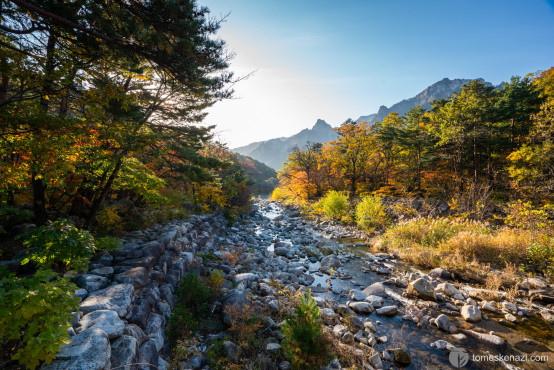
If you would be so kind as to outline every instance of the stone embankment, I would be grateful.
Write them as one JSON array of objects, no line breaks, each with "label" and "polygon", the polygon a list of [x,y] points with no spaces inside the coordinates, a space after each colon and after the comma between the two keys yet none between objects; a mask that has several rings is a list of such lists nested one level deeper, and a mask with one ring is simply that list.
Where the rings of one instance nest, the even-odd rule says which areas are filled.
[{"label": "stone embankment", "polygon": [[75,294],[80,297],[79,312],[74,313],[73,326],[70,330],[71,342],[59,352],[52,364],[43,366],[44,369],[167,369],[170,349],[164,335],[174,302],[174,291],[183,276],[190,268],[195,252],[216,234],[226,222],[222,216],[205,215],[192,217],[188,220],[175,222],[129,233],[118,250],[98,256],[90,263],[88,273],[73,278],[80,289]]}]

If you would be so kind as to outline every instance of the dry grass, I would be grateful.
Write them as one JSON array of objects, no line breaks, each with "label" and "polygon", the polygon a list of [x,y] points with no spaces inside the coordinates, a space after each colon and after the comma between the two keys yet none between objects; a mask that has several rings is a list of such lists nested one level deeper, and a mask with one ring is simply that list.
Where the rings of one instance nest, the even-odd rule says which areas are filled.
[{"label": "dry grass", "polygon": [[[494,229],[485,223],[463,219],[440,218],[432,219],[422,217],[400,222],[387,230],[376,246],[390,252],[397,251],[403,259],[416,265],[425,268],[445,267],[458,274],[463,278],[470,280],[484,281],[486,286],[506,289],[515,292],[519,266],[526,266],[531,259],[530,248],[541,236],[538,231],[529,229],[504,227],[499,229]],[[504,269],[501,274],[497,277],[487,273],[492,269]]]}]

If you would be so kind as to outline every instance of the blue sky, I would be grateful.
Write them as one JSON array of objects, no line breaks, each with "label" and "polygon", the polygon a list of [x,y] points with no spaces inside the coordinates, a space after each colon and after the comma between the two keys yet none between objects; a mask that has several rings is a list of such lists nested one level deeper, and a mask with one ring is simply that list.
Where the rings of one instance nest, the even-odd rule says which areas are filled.
[{"label": "blue sky", "polygon": [[215,18],[229,14],[218,34],[236,55],[230,68],[239,76],[254,72],[252,76],[235,86],[235,99],[218,103],[210,109],[206,122],[217,125],[217,138],[233,147],[281,136],[288,136],[313,125],[319,117],[336,127],[346,119],[377,112],[380,105],[389,105],[413,96],[431,84],[444,78],[482,78],[495,84],[508,80],[514,75],[523,75],[554,66],[554,1],[536,0],[505,1],[469,0],[458,1],[314,0],[199,0],[199,4],[207,6]]}]

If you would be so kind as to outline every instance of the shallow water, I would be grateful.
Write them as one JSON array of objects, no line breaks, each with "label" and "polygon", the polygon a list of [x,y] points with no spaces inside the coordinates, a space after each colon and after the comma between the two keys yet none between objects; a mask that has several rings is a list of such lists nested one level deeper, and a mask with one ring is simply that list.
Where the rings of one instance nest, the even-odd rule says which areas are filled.
[{"label": "shallow water", "polygon": [[[492,330],[510,343],[500,350],[488,346],[470,337],[463,343],[455,343],[449,334],[442,332],[434,326],[418,327],[414,322],[402,320],[402,312],[393,317],[379,316],[375,312],[369,315],[359,315],[363,317],[369,317],[372,322],[376,324],[377,330],[376,336],[387,336],[387,343],[379,343],[374,347],[378,351],[400,347],[408,351],[412,361],[408,369],[449,369],[453,368],[449,360],[449,351],[432,348],[430,344],[438,340],[445,340],[460,348],[464,348],[470,354],[470,362],[463,368],[472,369],[508,368],[549,369],[548,365],[544,363],[530,362],[472,361],[472,355],[525,355],[528,348],[521,344],[525,338],[530,338],[544,346],[532,348],[548,351],[549,357],[554,357],[554,332],[551,326],[539,317],[531,317],[528,322],[515,324],[507,323],[501,324],[496,321],[503,316],[489,315],[490,319],[476,324],[488,332]],[[342,264],[334,276],[319,273],[320,262],[310,263],[307,257],[293,261],[308,264],[310,273],[315,279],[312,285],[331,288],[325,293],[313,293],[315,295],[341,303],[346,303],[349,297],[336,294],[330,290],[338,288],[347,292],[351,289],[362,289],[376,282],[387,280],[388,276],[369,271],[363,271],[363,267],[367,268],[366,260],[371,254],[368,248],[355,245],[363,240],[348,238],[333,239],[356,257]],[[425,308],[426,303],[409,299],[402,296],[403,290],[395,286],[385,285],[390,298],[386,298],[384,306],[395,305],[402,311],[406,311],[410,308],[417,307],[426,314],[436,317],[441,313]],[[278,203],[270,203],[269,206],[260,207],[260,213],[272,220],[283,214],[283,209]],[[400,271],[418,271],[414,267],[394,260],[388,266]],[[460,328],[467,328],[471,327],[460,317],[449,316],[451,323]],[[308,233],[319,239],[327,239],[321,232],[308,228]],[[352,277],[347,279],[339,279],[338,274],[346,274]],[[264,227],[259,225],[255,232],[260,233],[264,231]],[[278,235],[272,229],[269,235]],[[273,252],[273,243],[267,249]],[[282,222],[281,226],[286,226],[287,222]]]}]

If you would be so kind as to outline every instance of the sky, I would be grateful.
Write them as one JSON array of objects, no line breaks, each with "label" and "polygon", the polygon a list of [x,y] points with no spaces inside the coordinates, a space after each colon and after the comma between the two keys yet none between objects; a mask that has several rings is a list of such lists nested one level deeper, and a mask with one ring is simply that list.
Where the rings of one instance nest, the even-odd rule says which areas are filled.
[{"label": "sky", "polygon": [[450,1],[376,0],[198,0],[199,5],[207,6],[214,18],[226,17],[217,35],[227,43],[228,50],[236,55],[229,64],[236,77],[251,75],[234,85],[234,98],[219,102],[209,109],[205,123],[216,125],[216,138],[233,148],[253,142],[292,135],[306,128],[311,128],[319,117],[335,127],[350,118],[376,113],[381,105],[389,106],[404,99],[412,97],[430,85],[444,78],[482,78],[496,85],[516,75],[521,76],[554,66],[554,0],[477,0]]}]

